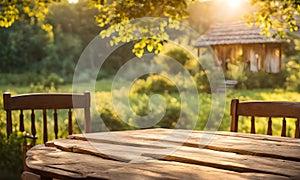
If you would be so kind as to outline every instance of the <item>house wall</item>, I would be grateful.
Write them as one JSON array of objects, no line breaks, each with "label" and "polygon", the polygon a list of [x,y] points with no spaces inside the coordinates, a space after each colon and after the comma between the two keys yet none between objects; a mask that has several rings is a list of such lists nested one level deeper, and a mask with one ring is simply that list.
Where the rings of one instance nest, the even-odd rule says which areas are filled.
[{"label": "house wall", "polygon": [[281,46],[276,44],[268,44],[270,45],[266,45],[266,52],[265,67],[265,71],[271,73],[279,73],[281,70],[281,50]]},{"label": "house wall", "polygon": [[244,64],[244,68],[249,69],[254,72],[262,71],[270,73],[278,73],[281,71],[282,63],[281,56],[282,52],[281,43],[269,43],[267,44],[246,44],[224,45],[218,45],[212,46],[213,51],[214,49],[215,54],[218,59],[224,70],[228,70],[228,63],[238,63],[236,61],[240,61],[240,63]]}]

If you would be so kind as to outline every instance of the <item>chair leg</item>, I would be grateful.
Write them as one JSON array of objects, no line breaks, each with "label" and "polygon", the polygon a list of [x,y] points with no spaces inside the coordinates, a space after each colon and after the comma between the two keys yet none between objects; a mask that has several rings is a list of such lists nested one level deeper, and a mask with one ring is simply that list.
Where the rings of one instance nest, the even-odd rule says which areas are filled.
[{"label": "chair leg", "polygon": [[23,167],[22,171],[26,171],[27,169],[26,162],[26,158],[27,146],[28,145],[24,144],[22,146],[22,158],[23,162],[22,160],[23,166]]}]

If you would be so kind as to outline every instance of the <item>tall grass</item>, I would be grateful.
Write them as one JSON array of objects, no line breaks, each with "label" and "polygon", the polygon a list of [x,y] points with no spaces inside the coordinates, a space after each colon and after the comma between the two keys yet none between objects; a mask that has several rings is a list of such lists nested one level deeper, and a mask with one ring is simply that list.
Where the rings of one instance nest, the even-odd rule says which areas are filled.
[{"label": "tall grass", "polygon": [[[91,112],[93,127],[94,131],[120,130],[129,129],[136,129],[136,127],[132,126],[135,122],[128,115],[126,111],[117,111],[112,104],[112,98],[111,89],[112,79],[99,80],[96,84],[96,92],[92,93],[92,97],[96,97],[91,102],[97,106]],[[178,126],[182,128],[201,130],[205,129],[211,109],[211,94],[205,93],[201,93],[200,98],[200,107],[199,114],[188,114],[183,116],[183,118],[192,117],[197,120],[196,126],[191,126],[190,119],[186,119],[182,121],[177,121],[178,113],[185,104],[181,104],[180,96],[176,93],[170,94],[162,94],[166,100],[167,108],[166,114],[160,122],[152,127],[166,127],[173,128],[178,123],[182,123]],[[21,155],[20,146],[23,141],[17,133],[10,140],[6,140],[6,113],[3,108],[3,99],[0,97],[0,159],[1,157],[0,166],[4,173],[10,175],[5,177],[0,174],[0,179],[3,177],[7,179],[14,179],[19,178],[19,174],[21,167]],[[237,98],[242,101],[249,100],[269,100],[292,101],[300,101],[300,93],[291,91],[286,91],[282,89],[258,89],[254,90],[227,90],[225,112],[218,130],[223,131],[229,131],[231,118],[230,115],[230,103],[232,98]],[[150,112],[149,105],[149,96],[152,94],[140,94],[136,92],[132,92],[129,96],[131,109],[135,113],[139,115],[146,115]],[[5,91],[9,91],[15,94],[35,92],[36,88],[32,87],[2,86],[0,92],[2,95]],[[59,119],[59,137],[66,137],[68,132],[67,127],[67,112],[60,112]],[[38,140],[37,143],[42,143],[42,112],[37,111],[36,114],[36,124]],[[257,133],[266,134],[267,128],[267,118],[258,118],[256,122],[256,127]],[[250,132],[250,118],[240,117],[238,132]],[[48,121],[49,139],[54,139],[53,124],[53,113],[50,109],[48,112]],[[294,119],[287,119],[287,136],[293,137],[295,129]],[[274,119],[273,124],[273,135],[280,136],[281,130],[281,119]],[[25,112],[25,130],[30,133],[30,112]],[[13,129],[15,132],[19,129],[18,119],[19,113],[13,113]],[[72,92],[72,85],[64,85],[54,91],[59,92]],[[81,127],[83,117],[75,113],[74,119],[77,119]],[[74,133],[81,133],[77,124],[74,128]],[[212,117],[213,121],[209,123],[217,124],[220,122]],[[86,83],[82,83],[82,92],[85,91]],[[122,97],[122,89],[116,91]],[[119,106],[125,106],[125,103],[119,101]],[[7,152],[11,153],[10,158],[3,158],[7,156]],[[99,116],[104,120],[99,122]],[[160,110],[163,108],[158,106],[156,107]],[[198,103],[196,101],[191,103]],[[122,117],[119,116],[121,112]]]},{"label": "tall grass", "polygon": [[[291,91],[286,91],[282,89],[258,89],[254,90],[227,90],[225,112],[219,130],[224,131],[229,131],[230,127],[230,105],[231,99],[236,98],[240,99],[241,101],[250,100],[268,100],[291,101],[300,101],[300,93]],[[122,119],[115,112],[111,103],[111,94],[110,90],[111,84],[111,80],[104,79],[106,80],[101,80],[96,83],[97,92],[91,97],[95,97],[96,110],[92,112],[92,117],[102,117],[106,123],[113,125],[115,124],[113,123],[120,124],[111,129],[117,130],[119,128],[124,129],[127,123],[121,123]],[[198,122],[194,128],[198,130],[203,130],[206,125],[209,114],[211,110],[211,95],[203,92],[200,97],[200,105],[201,103],[199,114],[196,118]],[[142,115],[147,114],[147,110],[149,95],[143,96],[136,94],[130,96],[133,107],[131,108]],[[62,137],[66,136],[67,132],[67,112],[61,112],[59,123],[59,136]],[[10,86],[1,88],[1,94],[6,91],[15,91],[12,93],[16,94],[28,92],[33,92],[32,88],[28,87],[13,87]],[[266,134],[267,118],[257,118],[256,125],[257,133]],[[239,126],[239,132],[250,132],[250,119],[242,117]],[[0,131],[3,135],[5,132],[5,112],[3,109],[3,101],[0,97],[0,123],[2,124]],[[41,142],[42,126],[42,116],[41,112],[37,112],[36,116],[37,122],[37,133],[40,138],[39,142]],[[281,119],[274,119],[273,124],[273,135],[280,135],[281,131]],[[289,136],[293,136],[295,127],[293,119],[287,119],[287,133]],[[72,92],[72,85],[65,85],[55,91],[62,92]],[[17,121],[18,117],[18,113],[13,113],[14,125],[14,130],[17,130],[19,125]],[[49,121],[48,127],[50,132],[48,137],[53,138],[54,136],[52,130],[53,122]],[[25,121],[25,127],[26,131],[30,132],[30,121]],[[48,111],[48,116],[49,120],[53,119],[52,111]],[[176,99],[176,102],[180,102],[180,97],[176,95],[171,96]],[[172,111],[180,110],[180,107],[173,106]],[[76,134],[80,132],[80,131],[77,125],[74,129]],[[176,124],[176,119],[169,120]],[[30,115],[28,111],[25,116],[29,117]],[[185,127],[183,124],[182,128],[193,128],[191,127]],[[79,117],[79,121],[81,122],[82,117]],[[169,95],[167,99],[172,98]],[[107,124],[103,124],[100,126],[104,126]]]}]

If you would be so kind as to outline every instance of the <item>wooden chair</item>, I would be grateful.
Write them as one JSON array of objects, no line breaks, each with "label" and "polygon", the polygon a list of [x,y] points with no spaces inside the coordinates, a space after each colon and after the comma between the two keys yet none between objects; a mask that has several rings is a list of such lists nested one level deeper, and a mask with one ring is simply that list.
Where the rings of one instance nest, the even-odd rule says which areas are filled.
[{"label": "wooden chair", "polygon": [[[55,138],[58,139],[58,122],[57,109],[68,109],[68,132],[70,136],[73,132],[72,117],[72,109],[79,108],[84,109],[84,117],[85,121],[84,132],[91,132],[90,117],[90,93],[86,92],[83,94],[76,94],[68,93],[70,94],[56,93],[44,93],[24,94],[13,96],[8,92],[3,94],[4,108],[6,112],[6,122],[7,124],[6,129],[8,139],[12,131],[12,111],[18,110],[20,111],[19,120],[19,131],[24,132],[24,117],[23,110],[31,110],[31,133],[33,134],[28,137],[33,139],[33,146],[37,137],[36,137],[35,114],[35,110],[42,110],[43,114],[43,141],[44,143],[48,141],[47,110],[53,109],[54,113],[53,114],[54,127]],[[23,155],[23,168],[22,179],[41,179],[45,178],[40,176],[30,172],[29,173],[25,163],[26,155],[26,151],[31,147],[26,145],[22,147]]]},{"label": "wooden chair", "polygon": [[57,109],[68,109],[68,132],[70,136],[73,132],[72,119],[72,113],[71,109],[78,108],[83,108],[84,110],[85,127],[84,128],[85,132],[91,132],[90,117],[90,92],[85,92],[84,94],[60,93],[42,93],[24,94],[13,96],[8,92],[3,94],[4,106],[4,110],[6,111],[7,137],[9,137],[12,132],[12,111],[16,110],[20,110],[19,123],[19,131],[23,132],[25,130],[24,125],[24,117],[23,110],[31,110],[31,128],[32,138],[36,140],[36,134],[35,115],[34,110],[42,110],[43,114],[43,141],[44,143],[48,141],[47,113],[48,108],[54,110],[53,116],[55,138],[58,139],[58,124]]},{"label": "wooden chair", "polygon": [[300,137],[299,125],[300,117],[300,102],[275,101],[249,101],[241,102],[237,99],[232,99],[231,104],[231,132],[238,132],[238,120],[239,116],[251,116],[251,133],[255,133],[255,117],[269,117],[268,123],[267,134],[272,136],[272,117],[277,117],[275,118],[281,117],[283,118],[282,123],[282,129],[281,136],[286,137],[286,118],[296,118],[295,125],[296,125],[295,132],[295,139]]}]

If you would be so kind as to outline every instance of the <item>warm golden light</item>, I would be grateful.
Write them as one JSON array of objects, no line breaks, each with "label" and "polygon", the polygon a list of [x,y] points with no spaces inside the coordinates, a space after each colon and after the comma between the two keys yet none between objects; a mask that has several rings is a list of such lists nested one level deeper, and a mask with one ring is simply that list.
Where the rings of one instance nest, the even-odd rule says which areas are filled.
[{"label": "warm golden light", "polygon": [[233,8],[237,8],[241,6],[241,1],[243,0],[226,0],[228,4],[229,7]]},{"label": "warm golden light", "polygon": [[68,0],[69,3],[78,3],[79,0]]}]

